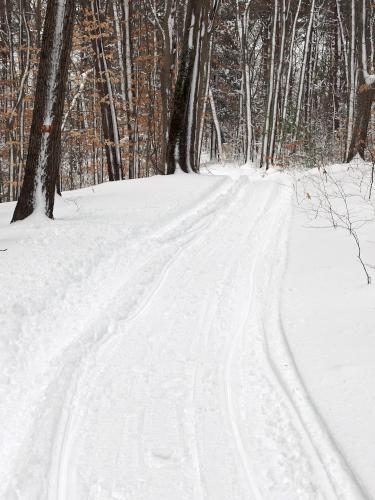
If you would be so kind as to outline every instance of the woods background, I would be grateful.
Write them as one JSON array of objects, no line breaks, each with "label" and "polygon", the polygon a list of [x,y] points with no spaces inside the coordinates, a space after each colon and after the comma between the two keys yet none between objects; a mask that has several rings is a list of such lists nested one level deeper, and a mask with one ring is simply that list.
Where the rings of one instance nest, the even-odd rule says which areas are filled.
[{"label": "woods background", "polygon": [[[374,132],[372,113],[375,47],[374,36],[375,4],[367,0],[223,0],[217,13],[212,36],[200,49],[208,51],[207,83],[198,95],[203,110],[196,126],[200,154],[206,159],[224,160],[229,159],[244,163],[254,162],[266,168],[272,164],[282,168],[297,164],[313,168],[323,162],[341,161],[359,153],[363,156],[366,139],[371,154]],[[62,161],[59,179],[59,190],[73,189],[116,179],[145,177],[166,172],[167,147],[173,95],[180,63],[184,21],[191,0],[81,0],[77,6],[62,127]],[[0,202],[18,199],[23,178],[34,102],[38,99],[35,90],[46,4],[44,0],[0,0]]]}]

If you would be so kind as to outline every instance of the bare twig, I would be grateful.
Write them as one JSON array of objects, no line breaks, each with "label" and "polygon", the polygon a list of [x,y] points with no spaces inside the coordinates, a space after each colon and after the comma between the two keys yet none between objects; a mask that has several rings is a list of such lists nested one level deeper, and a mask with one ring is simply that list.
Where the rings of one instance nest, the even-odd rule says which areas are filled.
[{"label": "bare twig", "polygon": [[[363,260],[361,242],[357,231],[366,224],[374,221],[374,216],[367,218],[363,217],[362,212],[356,211],[353,205],[354,200],[362,201],[362,208],[364,201],[369,208],[369,204],[374,178],[375,161],[374,159],[372,173],[370,181],[370,198],[364,196],[365,175],[368,180],[368,169],[367,174],[359,173],[355,178],[353,173],[350,177],[352,184],[349,192],[346,186],[333,173],[328,170],[319,168],[319,172],[317,176],[315,175],[306,177],[311,186],[304,186],[304,191],[306,194],[304,201],[308,200],[309,205],[302,208],[310,213],[313,219],[323,218],[329,221],[330,227],[337,228],[341,228],[347,231],[354,241],[357,248],[357,258],[366,277],[367,284],[371,284],[371,277],[368,270],[374,266],[369,265]],[[297,186],[295,190],[297,193]]]}]

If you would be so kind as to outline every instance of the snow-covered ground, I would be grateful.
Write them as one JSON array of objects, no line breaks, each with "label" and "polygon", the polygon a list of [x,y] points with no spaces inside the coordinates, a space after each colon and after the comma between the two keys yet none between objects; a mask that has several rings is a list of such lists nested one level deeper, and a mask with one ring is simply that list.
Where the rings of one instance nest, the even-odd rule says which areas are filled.
[{"label": "snow-covered ground", "polygon": [[[351,166],[343,165],[329,167],[327,182],[337,214],[346,224],[348,219],[342,194],[345,195],[350,220],[358,233],[364,261],[367,265],[373,281],[371,286],[366,285],[366,277],[357,258],[358,250],[354,240],[347,230],[332,228],[329,214],[316,217],[314,212],[306,212],[322,205],[323,211],[327,208],[327,202],[321,199],[322,182],[315,180],[326,176],[313,173],[314,183],[309,179],[301,179],[298,186],[299,209],[294,210],[289,249],[288,265],[284,285],[282,316],[286,334],[299,370],[304,380],[316,409],[326,424],[327,430],[360,484],[367,498],[375,498],[375,271],[375,240],[374,203],[367,202],[369,166],[354,161]],[[311,194],[312,200],[305,199]]]},{"label": "snow-covered ground", "polygon": [[[310,206],[296,207],[292,177],[274,172],[264,178],[251,168],[210,167],[204,175],[181,175],[107,184],[66,194],[57,201],[55,222],[35,217],[9,226],[13,204],[0,205],[0,260],[1,285],[0,290],[0,498],[6,500],[238,500],[362,499],[375,497],[373,471],[375,467],[375,405],[374,332],[375,288],[364,284],[350,236],[341,230],[308,228],[325,223],[310,219]],[[373,252],[374,225],[368,224],[359,230],[369,261]],[[303,199],[308,181],[303,180],[301,186]]]}]

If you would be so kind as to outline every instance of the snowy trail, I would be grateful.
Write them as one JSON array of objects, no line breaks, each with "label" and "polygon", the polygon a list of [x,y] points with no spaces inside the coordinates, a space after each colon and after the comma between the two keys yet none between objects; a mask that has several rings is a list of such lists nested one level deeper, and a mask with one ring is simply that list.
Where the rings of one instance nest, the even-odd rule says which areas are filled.
[{"label": "snowy trail", "polygon": [[[80,371],[74,375],[80,380],[73,380],[73,389],[72,400],[80,397],[82,393],[87,393],[87,381],[96,387],[97,379],[106,368],[108,360],[107,356],[116,351],[123,335],[123,323],[133,321],[136,317],[141,315],[144,309],[157,294],[169,269],[174,263],[179,254],[199,236],[207,230],[209,224],[218,224],[220,220],[220,212],[224,204],[223,195],[228,198],[230,205],[236,206],[235,202],[243,193],[244,178],[234,183],[230,183],[229,189],[221,189],[213,194],[212,199],[206,200],[203,206],[194,206],[189,217],[185,214],[174,221],[160,234],[162,244],[154,257],[149,257],[135,273],[135,279],[139,280],[140,272],[144,268],[148,283],[141,283],[140,292],[135,301],[129,294],[130,284],[126,283],[116,294],[121,298],[112,306],[115,316],[103,327],[112,333],[96,346],[92,353],[83,360],[84,367],[80,370],[89,372],[82,377]],[[66,485],[61,482],[61,471],[66,468],[66,464],[69,460],[69,454],[66,450],[67,446],[67,428],[74,426],[74,418],[70,412],[69,407],[90,404],[86,401],[78,403],[70,400],[68,403],[68,414],[62,424],[63,430],[62,440],[57,456],[57,470],[52,473],[53,492],[51,498],[68,498],[69,494],[65,492]],[[94,363],[94,375],[86,366]],[[81,391],[76,388],[77,383],[85,388]],[[134,292],[134,284],[132,284],[132,295]],[[120,316],[117,311],[121,311]],[[129,309],[129,300],[131,305]]]},{"label": "snowy trail", "polygon": [[[0,497],[13,498],[14,491],[25,488],[28,498],[41,498],[47,487],[42,481],[40,469],[48,467],[51,441],[54,435],[57,417],[62,410],[61,402],[67,389],[67,384],[83,358],[111,334],[107,329],[110,313],[117,308],[116,296],[121,287],[126,291],[127,304],[122,311],[123,319],[129,316],[158,277],[158,271],[170,261],[177,248],[170,243],[176,240],[178,246],[183,239],[189,239],[192,230],[204,229],[206,223],[216,216],[216,211],[227,197],[232,197],[241,185],[241,181],[234,183],[229,179],[219,177],[189,206],[175,212],[173,218],[168,217],[163,224],[157,224],[155,229],[146,226],[129,230],[123,222],[124,213],[104,212],[100,219],[95,206],[94,224],[90,224],[91,210],[86,209],[82,216],[84,224],[79,220],[63,226],[33,223],[30,227],[21,227],[23,236],[15,265],[22,269],[25,254],[38,265],[16,276],[13,286],[21,292],[14,303],[14,295],[2,295],[3,308],[0,312],[3,332],[12,332],[10,348],[1,351],[1,363],[4,369],[0,375],[0,419],[2,432],[0,438]],[[46,273],[44,267],[46,262],[54,263]],[[7,310],[13,310],[16,314],[1,314]],[[20,305],[24,288],[24,306]],[[38,261],[42,247],[43,259]],[[19,231],[18,224],[10,229]],[[79,241],[79,253],[74,248]],[[33,285],[36,281],[39,285],[36,290]],[[4,274],[8,273],[12,274],[12,267]],[[74,201],[73,206],[80,206]]]},{"label": "snowy trail", "polygon": [[[226,179],[187,210],[141,241],[139,253],[130,270],[126,247],[116,246],[116,253],[100,262],[100,270],[85,285],[100,287],[104,276],[111,292],[92,315],[89,322],[83,322],[78,340],[60,356],[67,361],[50,382],[42,406],[50,409],[50,444],[31,449],[29,459],[19,467],[17,477],[31,476],[35,480],[11,486],[5,494],[5,500],[158,500],[312,500],[333,499],[354,500],[366,498],[328,434],[300,380],[284,336],[280,316],[280,291],[286,262],[291,204],[291,188],[273,180],[252,182],[242,177],[235,181]],[[45,430],[35,426],[32,443],[42,443]]]}]

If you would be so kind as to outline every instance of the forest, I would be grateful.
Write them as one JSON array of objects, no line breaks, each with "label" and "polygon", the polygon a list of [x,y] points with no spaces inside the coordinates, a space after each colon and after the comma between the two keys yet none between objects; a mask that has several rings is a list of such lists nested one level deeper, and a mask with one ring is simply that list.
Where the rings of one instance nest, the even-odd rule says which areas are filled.
[{"label": "forest", "polygon": [[253,162],[265,170],[271,165],[284,169],[297,164],[314,168],[322,157],[329,161],[344,161],[373,148],[373,117],[371,111],[374,88],[374,4],[367,0],[222,0],[188,1],[166,0],[50,0],[1,0],[0,7],[0,84],[0,202],[19,199],[25,172],[34,169],[41,149],[47,148],[46,168],[51,174],[42,173],[46,184],[56,183],[57,192],[98,184],[108,180],[130,179],[173,173],[176,165],[175,150],[180,141],[178,165],[185,171],[198,171],[201,159],[236,160],[242,164]]},{"label": "forest", "polygon": [[375,500],[375,285],[375,0],[0,0],[0,500]]}]

